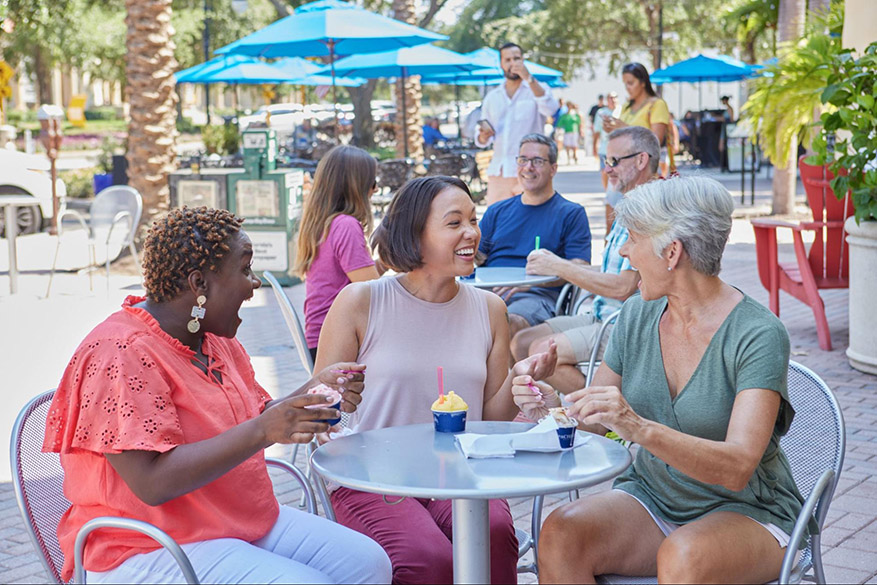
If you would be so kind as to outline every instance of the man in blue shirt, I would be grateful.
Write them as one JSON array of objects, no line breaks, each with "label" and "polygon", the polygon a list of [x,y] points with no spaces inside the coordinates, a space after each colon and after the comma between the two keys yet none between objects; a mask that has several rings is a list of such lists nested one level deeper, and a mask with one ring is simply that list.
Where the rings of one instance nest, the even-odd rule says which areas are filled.
[{"label": "man in blue shirt", "polygon": [[[620,252],[630,233],[615,221],[608,236],[600,268],[578,266],[545,250],[533,251],[528,258],[527,273],[555,275],[595,295],[590,312],[567,316],[554,317],[541,324],[520,331],[512,341],[512,350],[516,361],[547,350],[552,341],[556,346],[558,359],[554,374],[545,381],[564,394],[583,388],[586,380],[576,364],[588,361],[595,345],[600,342],[597,355],[599,360],[608,340],[608,330],[602,339],[597,338],[603,321],[620,308],[621,303],[636,292],[640,275]],[[657,171],[660,157],[660,145],[652,130],[635,126],[629,126],[610,133],[606,151],[606,171],[611,188],[624,194],[653,179]]]},{"label": "man in blue shirt", "polygon": [[[485,258],[483,266],[514,267],[525,267],[529,253],[534,249],[536,237],[540,237],[540,248],[550,250],[558,256],[579,264],[589,264],[591,255],[591,236],[587,215],[583,207],[562,197],[553,187],[553,178],[557,170],[557,147],[554,141],[542,134],[527,134],[521,141],[517,160],[517,176],[523,188],[522,194],[495,203],[488,208],[480,223],[482,235],[478,252]],[[559,294],[559,286],[524,288],[502,288],[494,291],[506,300],[509,312],[510,332],[512,338],[520,330],[543,322],[554,315],[555,302]]]},{"label": "man in blue shirt", "polygon": [[447,141],[447,138],[443,135],[439,129],[439,121],[435,118],[429,118],[423,126],[423,140],[426,147],[434,146],[438,141]]}]

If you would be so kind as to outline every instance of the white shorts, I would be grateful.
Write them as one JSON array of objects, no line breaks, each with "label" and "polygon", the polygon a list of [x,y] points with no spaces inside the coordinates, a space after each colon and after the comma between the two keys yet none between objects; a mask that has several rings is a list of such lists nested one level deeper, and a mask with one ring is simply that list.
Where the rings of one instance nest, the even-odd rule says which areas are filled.
[{"label": "white shorts", "polygon": [[[623,490],[617,489],[613,489],[612,491],[623,493],[636,500],[650,515],[655,523],[665,536],[669,536],[673,532],[681,526],[680,525],[668,522],[659,517],[655,514],[637,497]],[[777,541],[782,549],[788,547],[790,540],[790,535],[786,534],[782,529],[771,523],[763,523],[750,518],[753,521],[764,527]]]},{"label": "white shorts", "polygon": [[[267,535],[251,543],[239,539],[225,538],[190,543],[181,545],[201,582],[222,584],[277,583],[390,583],[392,570],[389,558],[378,544],[364,535],[321,517],[281,505],[277,522]],[[103,572],[87,571],[87,582],[93,584],[132,583],[174,584],[184,582],[182,572],[167,550],[162,548],[148,553],[135,554],[113,569]]]},{"label": "white shorts", "polygon": [[565,148],[577,148],[578,144],[578,138],[579,138],[578,134],[572,132],[568,132],[563,135],[563,143]]}]

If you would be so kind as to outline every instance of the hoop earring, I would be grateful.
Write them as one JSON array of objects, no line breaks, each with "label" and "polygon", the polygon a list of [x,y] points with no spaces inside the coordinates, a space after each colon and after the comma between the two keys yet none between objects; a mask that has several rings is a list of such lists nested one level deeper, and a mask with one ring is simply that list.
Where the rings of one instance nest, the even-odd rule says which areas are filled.
[{"label": "hoop earring", "polygon": [[200,329],[200,319],[205,318],[206,310],[203,306],[206,302],[206,296],[200,295],[196,298],[197,306],[193,306],[191,312],[192,319],[187,324],[187,328],[190,333],[197,333]]}]

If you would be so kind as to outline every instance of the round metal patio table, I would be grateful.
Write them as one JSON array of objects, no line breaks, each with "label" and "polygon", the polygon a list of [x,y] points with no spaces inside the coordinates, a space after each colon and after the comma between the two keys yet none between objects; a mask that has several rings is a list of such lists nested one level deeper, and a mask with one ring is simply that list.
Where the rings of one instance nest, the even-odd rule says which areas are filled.
[{"label": "round metal patio table", "polygon": [[[564,452],[550,453],[518,452],[514,458],[466,459],[455,442],[453,433],[436,433],[432,424],[419,424],[368,431],[339,438],[320,446],[311,457],[312,469],[326,479],[351,489],[384,495],[452,500],[454,583],[490,583],[488,499],[537,496],[588,487],[613,478],[630,466],[631,458],[628,450],[616,442],[594,435],[579,434],[579,438],[590,437],[586,444]],[[466,431],[483,434],[522,432],[534,425],[514,422],[468,422]]]},{"label": "round metal patio table", "polygon": [[558,280],[556,276],[533,275],[527,274],[524,267],[477,267],[473,276],[459,278],[460,282],[467,283],[479,288],[486,288],[541,285]]}]

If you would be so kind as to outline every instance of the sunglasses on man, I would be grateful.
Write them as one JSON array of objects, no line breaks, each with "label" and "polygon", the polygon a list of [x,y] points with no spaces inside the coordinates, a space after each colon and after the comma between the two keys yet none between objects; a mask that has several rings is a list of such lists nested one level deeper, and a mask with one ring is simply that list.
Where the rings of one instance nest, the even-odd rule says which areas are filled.
[{"label": "sunglasses on man", "polygon": [[640,151],[621,157],[615,157],[609,156],[605,157],[604,161],[606,166],[612,168],[617,167],[620,162],[626,159],[630,159],[644,152]]}]

